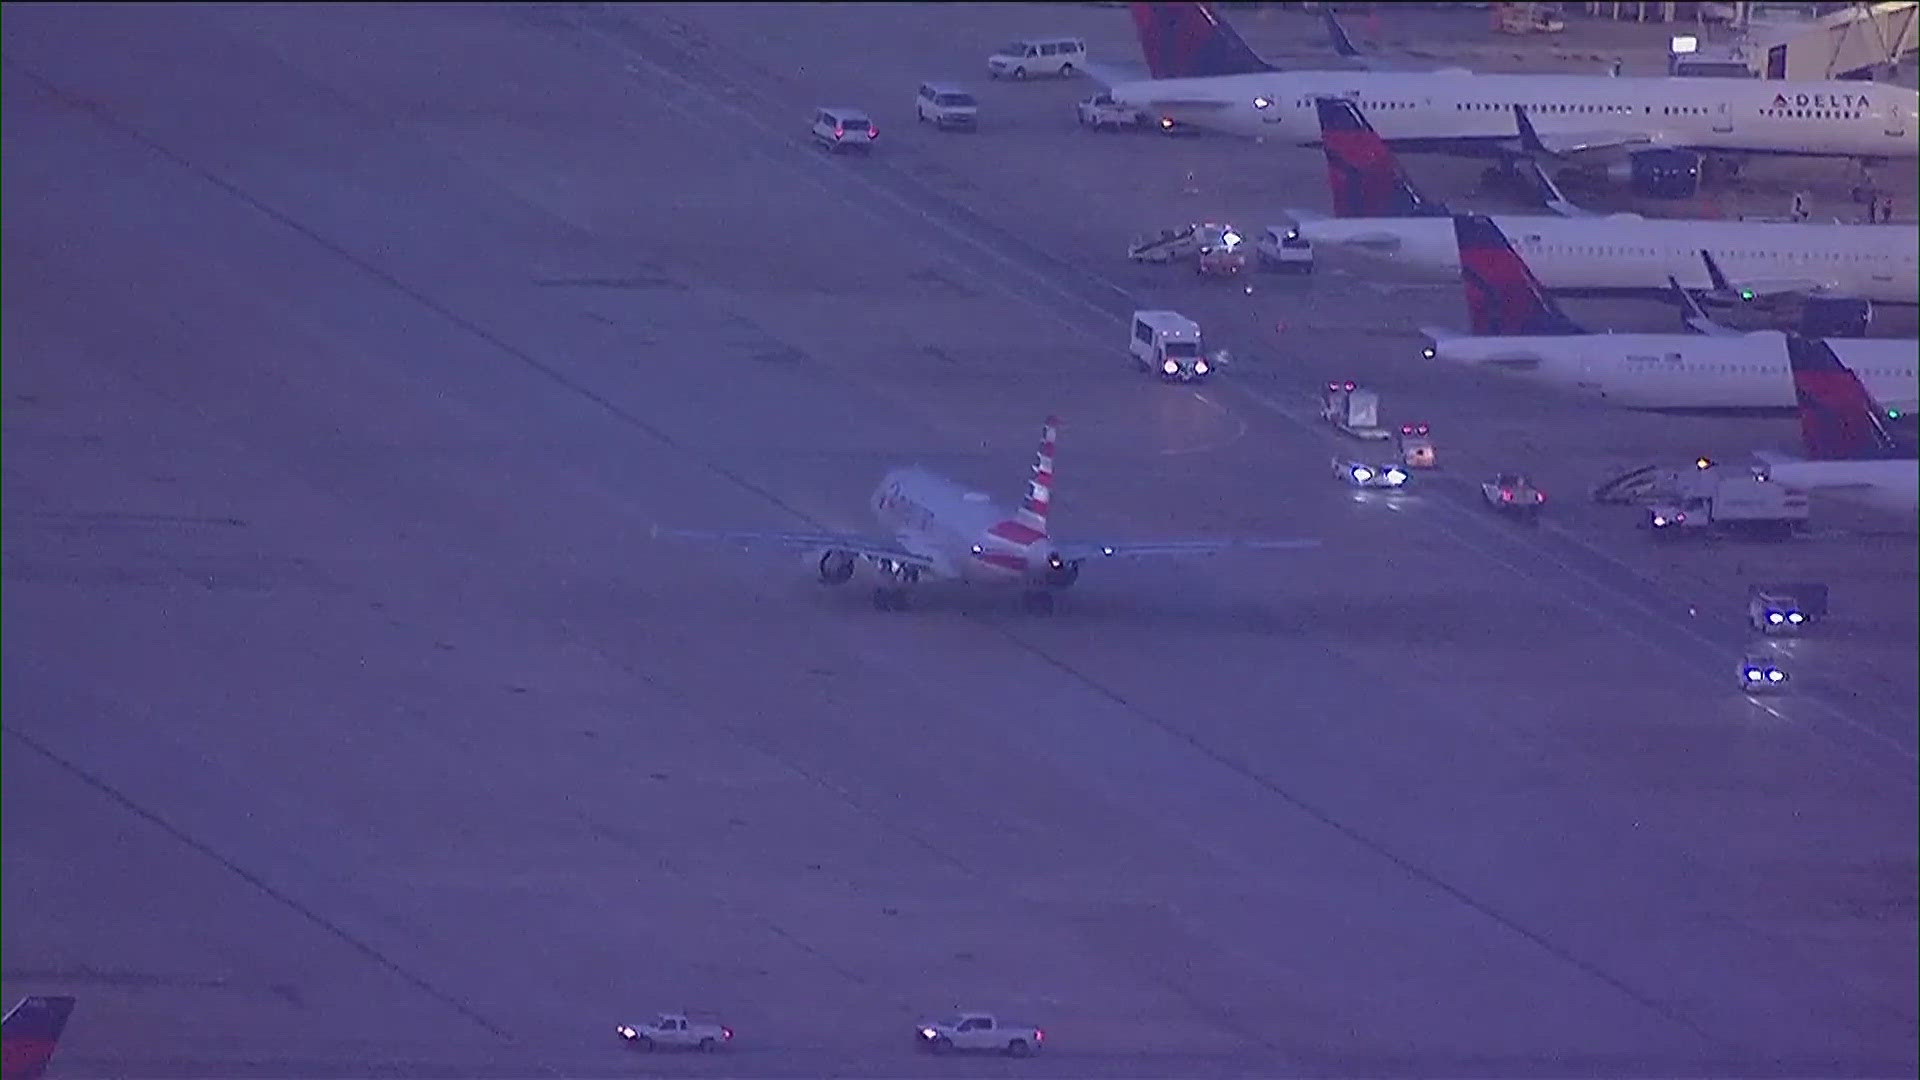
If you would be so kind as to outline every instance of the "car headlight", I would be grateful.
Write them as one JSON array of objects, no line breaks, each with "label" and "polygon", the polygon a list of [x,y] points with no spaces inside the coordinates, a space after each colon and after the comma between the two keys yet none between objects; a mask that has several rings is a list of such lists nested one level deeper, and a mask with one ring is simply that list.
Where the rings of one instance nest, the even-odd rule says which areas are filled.
[{"label": "car headlight", "polygon": [[1405,483],[1408,478],[1408,474],[1396,467],[1387,469],[1384,475],[1387,482],[1392,485],[1400,485]]},{"label": "car headlight", "polygon": [[1785,673],[1778,669],[1769,669],[1766,673],[1767,681],[1776,683],[1784,681],[1786,677]]},{"label": "car headlight", "polygon": [[1665,527],[1669,522],[1665,516],[1656,514],[1652,519],[1652,524],[1656,527]]},{"label": "car headlight", "polygon": [[1370,480],[1373,476],[1372,470],[1362,466],[1355,466],[1350,469],[1350,474],[1353,480],[1357,482],[1364,483]]},{"label": "car headlight", "polygon": [[1759,681],[1762,677],[1762,672],[1756,668],[1747,668],[1744,672],[1744,677],[1749,681]]},{"label": "car headlight", "polygon": [[1767,616],[1767,622],[1774,624],[1779,624],[1785,621],[1785,616],[1778,612],[1769,612]]},{"label": "car headlight", "polygon": [[928,1027],[922,1027],[919,1033],[923,1038],[932,1039],[937,1036],[937,1032],[933,1029]]},{"label": "car headlight", "polygon": [[1205,360],[1196,361],[1195,368],[1196,373],[1201,374],[1206,374],[1210,369]]},{"label": "car headlight", "polygon": [[1164,362],[1162,366],[1163,372],[1170,375],[1178,372],[1178,364],[1173,360],[1169,359]]},{"label": "car headlight", "polygon": [[624,1038],[631,1039],[636,1036],[636,1032],[632,1027],[625,1025],[619,1025],[616,1030],[619,1035]]},{"label": "car headlight", "polygon": [[1437,358],[1437,350],[1433,347],[1429,346],[1422,349],[1422,354],[1423,359],[1431,360]]},{"label": "car headlight", "polygon": [[1798,612],[1791,612],[1786,617],[1788,622],[1796,625],[1805,621],[1803,614]]}]

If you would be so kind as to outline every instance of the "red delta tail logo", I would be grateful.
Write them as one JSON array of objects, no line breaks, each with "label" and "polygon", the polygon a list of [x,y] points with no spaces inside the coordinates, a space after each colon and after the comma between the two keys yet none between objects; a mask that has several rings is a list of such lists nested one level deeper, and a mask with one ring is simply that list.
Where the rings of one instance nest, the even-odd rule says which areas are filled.
[{"label": "red delta tail logo", "polygon": [[1203,3],[1154,4],[1137,3],[1130,6],[1150,76],[1154,79],[1190,78],[1253,73],[1276,70],[1254,54],[1236,32]]},{"label": "red delta tail logo", "polygon": [[1417,192],[1385,141],[1377,134],[1351,100],[1332,96],[1315,99],[1335,216],[1342,218],[1436,216],[1447,213],[1446,207],[1428,203]]},{"label": "red delta tail logo", "polygon": [[0,1024],[0,1042],[4,1045],[0,1058],[0,1077],[4,1080],[38,1080],[44,1073],[77,1000],[69,996],[28,996],[17,1003]]},{"label": "red delta tail logo", "polygon": [[1845,366],[1826,341],[1788,334],[1787,345],[1805,448],[1811,458],[1825,460],[1893,458],[1903,456],[1901,449],[1882,421],[1882,413],[1854,372]]},{"label": "red delta tail logo", "polygon": [[1057,416],[1049,416],[1046,420],[1027,492],[1014,518],[997,523],[989,531],[991,535],[1021,547],[1028,547],[1048,537],[1048,522],[1053,486],[1054,457],[1060,420]]},{"label": "red delta tail logo", "polygon": [[1483,336],[1562,335],[1582,333],[1547,294],[1492,219],[1480,215],[1454,216],[1461,268],[1473,334]]}]

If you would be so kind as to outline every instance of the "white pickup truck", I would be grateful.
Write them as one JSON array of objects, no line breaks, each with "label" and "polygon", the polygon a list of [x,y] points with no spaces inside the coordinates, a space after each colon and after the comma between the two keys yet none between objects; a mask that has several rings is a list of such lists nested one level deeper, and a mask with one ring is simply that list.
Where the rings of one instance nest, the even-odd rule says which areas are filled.
[{"label": "white pickup truck", "polygon": [[1080,125],[1099,131],[1118,131],[1124,128],[1139,128],[1145,126],[1145,116],[1138,110],[1115,102],[1110,94],[1103,93],[1078,102],[1076,106],[1076,115]]},{"label": "white pickup truck", "polygon": [[1040,1049],[1044,1038],[1044,1031],[1030,1025],[1002,1023],[990,1013],[961,1013],[936,1019],[922,1020],[916,1027],[916,1043],[936,1055],[956,1050],[999,1052],[1018,1057],[1031,1055]]},{"label": "white pickup truck", "polygon": [[650,1020],[637,1023],[617,1025],[616,1031],[625,1044],[634,1049],[650,1051],[660,1048],[681,1048],[712,1052],[726,1045],[734,1037],[731,1029],[713,1019],[676,1013],[660,1013]]}]

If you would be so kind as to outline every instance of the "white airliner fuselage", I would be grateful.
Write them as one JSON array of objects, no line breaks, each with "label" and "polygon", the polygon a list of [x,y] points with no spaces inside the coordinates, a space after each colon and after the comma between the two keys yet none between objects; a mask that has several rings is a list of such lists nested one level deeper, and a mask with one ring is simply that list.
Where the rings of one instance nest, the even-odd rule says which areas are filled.
[{"label": "white airliner fuselage", "polygon": [[937,576],[972,582],[1015,583],[1042,576],[1049,569],[1054,549],[1046,536],[1017,527],[1016,514],[992,501],[986,494],[971,490],[921,468],[898,468],[887,473],[871,497],[871,505],[879,524],[909,549],[929,559]]},{"label": "white airliner fuselage", "polygon": [[1382,138],[1406,148],[1459,149],[1478,143],[1491,149],[1518,144],[1514,105],[1524,106],[1544,145],[1557,154],[1670,147],[1722,152],[1866,158],[1915,158],[1920,96],[1913,90],[1881,83],[1419,72],[1297,71],[1122,82],[1110,89],[1115,100],[1201,128],[1304,145],[1317,144],[1321,139],[1315,97],[1330,96],[1354,99]]},{"label": "white airliner fuselage", "polygon": [[1795,487],[1826,491],[1838,497],[1886,510],[1911,514],[1920,508],[1920,460],[1898,460],[1828,461],[1798,461],[1774,463],[1767,467],[1768,474],[1778,482]]},{"label": "white airliner fuselage", "polygon": [[[1750,289],[1761,296],[1783,293],[1860,298],[1880,303],[1913,304],[1920,299],[1920,229],[1914,226],[1650,219],[1629,215],[1592,218],[1495,215],[1492,219],[1546,290],[1571,294],[1649,294],[1665,289],[1670,275],[1688,290],[1707,291],[1715,287],[1701,252],[1708,251],[1732,287]],[[1450,217],[1398,218],[1302,218],[1296,225],[1317,250],[1345,254],[1384,265],[1406,279],[1439,282],[1459,280],[1459,247]]]},{"label": "white airliner fuselage", "polygon": [[[1784,334],[1772,330],[1734,336],[1683,334],[1595,334],[1520,336],[1455,336],[1439,331],[1428,331],[1430,356],[1445,361],[1502,370],[1632,408],[1754,410],[1793,409],[1798,403]],[[1886,406],[1908,410],[1920,405],[1917,372],[1920,344],[1912,340],[1827,339],[1838,358],[1857,375],[1873,399]]]}]

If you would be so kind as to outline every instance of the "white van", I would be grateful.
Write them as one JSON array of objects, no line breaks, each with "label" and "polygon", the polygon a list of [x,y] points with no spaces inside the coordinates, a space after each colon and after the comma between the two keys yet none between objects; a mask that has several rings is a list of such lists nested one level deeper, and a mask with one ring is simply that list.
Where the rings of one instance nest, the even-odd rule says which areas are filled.
[{"label": "white van", "polygon": [[939,128],[955,128],[974,129],[977,124],[977,102],[971,93],[957,86],[941,83],[922,83],[916,95],[916,114],[919,122],[935,124]]},{"label": "white van", "polygon": [[1087,52],[1084,41],[1078,38],[1060,37],[1056,38],[1038,38],[1013,42],[994,51],[988,58],[989,75],[994,78],[1009,77],[1017,80],[1042,75],[1070,77],[1085,67]]},{"label": "white van", "polygon": [[1186,382],[1205,378],[1217,364],[1216,359],[1204,355],[1200,328],[1196,323],[1172,311],[1150,310],[1133,312],[1130,354],[1140,369],[1158,373],[1164,380]]}]

